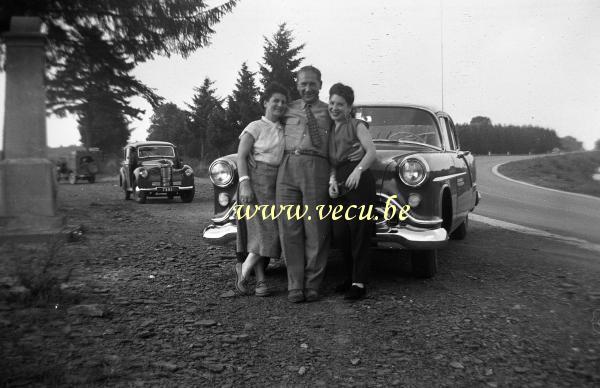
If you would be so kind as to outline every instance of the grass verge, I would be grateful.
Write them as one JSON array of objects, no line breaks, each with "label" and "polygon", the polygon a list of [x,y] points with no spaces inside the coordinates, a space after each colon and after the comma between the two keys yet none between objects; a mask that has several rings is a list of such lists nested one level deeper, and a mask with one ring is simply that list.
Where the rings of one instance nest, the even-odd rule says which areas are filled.
[{"label": "grass verge", "polygon": [[540,186],[565,191],[590,195],[600,197],[600,181],[596,181],[591,177],[595,174],[599,174],[600,162],[600,151],[590,151],[586,152],[547,156],[531,159],[507,163],[499,167],[498,171],[502,174],[510,178]]}]

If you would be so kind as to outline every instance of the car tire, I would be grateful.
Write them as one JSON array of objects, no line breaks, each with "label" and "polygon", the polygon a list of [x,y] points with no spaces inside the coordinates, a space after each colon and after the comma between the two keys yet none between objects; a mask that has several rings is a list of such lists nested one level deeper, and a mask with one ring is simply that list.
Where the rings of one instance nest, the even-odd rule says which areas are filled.
[{"label": "car tire", "polygon": [[413,275],[419,278],[430,278],[436,275],[437,271],[437,250],[419,250],[411,252],[411,262]]},{"label": "car tire", "polygon": [[465,239],[467,235],[468,223],[468,214],[467,216],[461,225],[450,234],[450,239],[455,240],[463,240]]},{"label": "car tire", "polygon": [[68,182],[73,185],[77,183],[77,177],[74,172],[70,172],[68,176]]},{"label": "car tire", "polygon": [[146,194],[141,191],[135,190],[138,188],[137,183],[138,182],[134,182],[133,186],[133,190],[132,193],[133,197],[137,203],[142,204],[146,203]]},{"label": "car tire", "polygon": [[193,200],[195,192],[195,190],[185,190],[180,193],[180,195],[182,202],[187,203],[191,202]]}]

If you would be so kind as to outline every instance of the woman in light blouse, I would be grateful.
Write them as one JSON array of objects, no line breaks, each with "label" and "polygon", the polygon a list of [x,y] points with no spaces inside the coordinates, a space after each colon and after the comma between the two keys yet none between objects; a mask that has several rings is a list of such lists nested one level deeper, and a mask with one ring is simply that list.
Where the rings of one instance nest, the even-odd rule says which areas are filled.
[{"label": "woman in light blouse", "polygon": [[[283,157],[284,147],[283,127],[279,121],[285,113],[289,99],[289,91],[280,84],[274,83],[266,87],[261,99],[265,108],[265,113],[262,118],[249,124],[241,133],[237,156],[239,179],[238,201],[240,205],[275,205],[275,187],[278,167]],[[246,237],[238,240],[238,251],[248,253],[244,262],[235,264],[236,280],[236,288],[242,295],[248,295],[252,293],[248,285],[248,279],[250,274],[253,269],[256,276],[256,285],[253,293],[258,296],[269,296],[269,290],[265,280],[264,268],[261,258],[281,257],[281,250],[277,224],[277,220],[263,220],[259,215],[246,220]],[[251,165],[247,162],[249,155],[256,162]],[[240,229],[238,220],[238,235],[243,233]]]}]

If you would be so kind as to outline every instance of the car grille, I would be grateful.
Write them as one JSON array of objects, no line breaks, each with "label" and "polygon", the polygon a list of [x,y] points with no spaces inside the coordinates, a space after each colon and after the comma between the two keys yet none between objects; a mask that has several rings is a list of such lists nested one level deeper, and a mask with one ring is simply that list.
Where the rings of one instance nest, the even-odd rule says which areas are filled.
[{"label": "car grille", "polygon": [[169,186],[171,185],[170,181],[171,183],[172,170],[170,165],[162,165],[161,168],[161,183],[163,187],[165,186]]}]

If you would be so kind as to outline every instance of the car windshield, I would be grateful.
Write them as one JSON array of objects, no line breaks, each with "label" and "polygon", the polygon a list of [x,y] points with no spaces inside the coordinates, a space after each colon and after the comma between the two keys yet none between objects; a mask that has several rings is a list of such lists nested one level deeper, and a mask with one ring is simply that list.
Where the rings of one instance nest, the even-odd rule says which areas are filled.
[{"label": "car windshield", "polygon": [[138,148],[138,158],[164,157],[174,157],[175,153],[173,147],[169,146],[144,146]]},{"label": "car windshield", "polygon": [[371,134],[374,141],[381,140],[417,142],[440,148],[441,148],[441,142],[440,137],[434,116],[428,112],[419,108],[405,107],[381,107],[359,106],[355,110],[355,117],[363,120],[368,123]]}]

